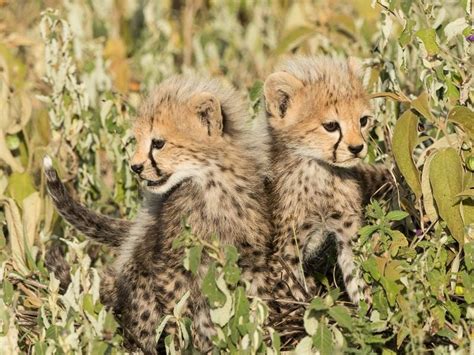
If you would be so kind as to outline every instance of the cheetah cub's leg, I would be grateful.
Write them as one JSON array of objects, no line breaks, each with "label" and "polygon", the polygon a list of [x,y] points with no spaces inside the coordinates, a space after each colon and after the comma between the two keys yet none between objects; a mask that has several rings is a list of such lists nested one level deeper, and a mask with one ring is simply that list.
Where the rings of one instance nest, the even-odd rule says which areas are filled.
[{"label": "cheetah cub's leg", "polygon": [[359,175],[359,179],[363,193],[363,197],[364,203],[368,203],[372,197],[380,197],[394,188],[395,182],[392,172],[389,168],[381,164],[364,164],[357,165],[354,169]]},{"label": "cheetah cub's leg", "polygon": [[363,279],[355,264],[351,241],[355,237],[360,226],[359,216],[351,216],[345,218],[343,224],[345,228],[338,227],[334,232],[337,242],[337,261],[342,273],[345,286],[351,300],[354,304],[358,304],[361,300],[365,300],[369,304],[373,303],[370,294],[370,289]]}]

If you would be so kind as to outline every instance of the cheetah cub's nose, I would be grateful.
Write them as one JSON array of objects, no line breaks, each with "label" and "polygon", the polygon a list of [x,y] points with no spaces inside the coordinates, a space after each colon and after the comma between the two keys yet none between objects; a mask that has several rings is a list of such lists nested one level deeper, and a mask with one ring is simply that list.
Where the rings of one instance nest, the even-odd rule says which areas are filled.
[{"label": "cheetah cub's nose", "polygon": [[362,151],[364,147],[364,145],[359,145],[355,146],[349,146],[349,151],[355,155],[356,155]]},{"label": "cheetah cub's nose", "polygon": [[133,164],[135,165],[131,165],[131,169],[134,173],[139,174],[143,171],[144,167],[143,164]]}]

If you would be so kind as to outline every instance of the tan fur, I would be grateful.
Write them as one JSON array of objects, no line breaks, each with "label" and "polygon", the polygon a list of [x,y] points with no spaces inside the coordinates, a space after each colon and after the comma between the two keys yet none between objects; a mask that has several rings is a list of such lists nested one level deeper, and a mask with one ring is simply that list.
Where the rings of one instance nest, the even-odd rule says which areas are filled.
[{"label": "tan fur", "polygon": [[[155,330],[161,317],[172,312],[174,306],[187,290],[191,291],[186,314],[192,318],[196,327],[195,345],[202,351],[210,348],[210,336],[214,334],[207,302],[199,290],[208,260],[204,258],[202,267],[196,277],[183,268],[184,250],[173,250],[172,241],[183,232],[183,219],[191,226],[193,234],[209,242],[212,235],[217,235],[223,244],[234,244],[240,252],[239,264],[243,271],[243,279],[249,283],[251,295],[263,294],[268,286],[266,282],[268,249],[268,239],[271,234],[271,219],[264,187],[265,172],[268,164],[266,124],[264,120],[249,121],[246,104],[233,89],[216,80],[187,77],[173,77],[164,82],[145,100],[133,129],[136,140],[136,151],[131,162],[132,168],[137,172],[147,191],[144,205],[131,225],[125,238],[117,238],[118,256],[115,264],[102,286],[102,299],[113,308],[124,327],[147,353],[156,353]],[[61,185],[52,167],[45,167],[47,177],[55,181],[47,184],[55,201],[61,200],[55,193]],[[74,213],[68,213],[68,220],[75,224]],[[87,218],[85,211],[81,216],[84,222]],[[174,332],[171,326],[167,332]]]},{"label": "tan fur", "polygon": [[[338,260],[350,298],[355,302],[359,301],[365,288],[361,278],[356,275],[352,252],[351,243],[362,223],[363,205],[375,190],[386,181],[387,171],[360,163],[367,151],[367,140],[370,122],[362,127],[360,118],[371,115],[368,99],[358,75],[360,71],[355,62],[332,58],[295,57],[289,60],[267,78],[264,87],[265,105],[271,130],[273,151],[271,161],[274,221],[276,229],[275,244],[279,255],[288,262],[299,279],[313,285],[310,276],[314,270],[310,270],[311,261],[327,238],[336,238],[338,248]],[[301,274],[298,266],[301,261],[305,266],[305,276]],[[338,128],[331,132],[326,130],[332,126]],[[349,151],[358,147],[360,151],[356,153]],[[297,292],[296,297],[303,298],[302,294]]]}]

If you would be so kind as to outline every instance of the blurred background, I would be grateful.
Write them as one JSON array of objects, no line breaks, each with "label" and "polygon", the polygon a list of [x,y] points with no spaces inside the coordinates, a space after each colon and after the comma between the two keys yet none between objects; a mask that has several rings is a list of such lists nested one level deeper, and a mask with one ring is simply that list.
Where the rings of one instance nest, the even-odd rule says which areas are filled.
[{"label": "blurred background", "polygon": [[[430,262],[439,266],[439,275],[429,275],[416,256],[383,255],[407,272],[420,269],[418,276],[404,283],[395,274],[397,289],[380,286],[382,298],[375,320],[385,322],[380,331],[403,335],[389,346],[377,343],[378,348],[396,349],[410,339],[407,350],[423,349],[439,331],[446,333],[428,347],[467,347],[472,334],[473,299],[464,299],[466,292],[474,292],[474,275],[470,266],[463,264],[462,246],[469,236],[472,210],[460,209],[453,220],[447,207],[437,200],[437,183],[424,172],[426,156],[449,145],[457,151],[461,180],[457,193],[469,189],[474,161],[471,151],[467,118],[472,118],[473,87],[472,36],[472,4],[470,0],[354,0],[350,1],[190,0],[0,0],[0,202],[0,223],[0,279],[4,280],[0,310],[1,346],[11,352],[26,351],[38,353],[61,348],[66,351],[120,349],[121,339],[111,315],[101,309],[98,300],[98,270],[114,256],[110,252],[90,244],[59,219],[45,193],[40,161],[46,152],[52,156],[61,176],[79,199],[100,212],[126,218],[132,218],[139,203],[137,185],[128,168],[130,125],[143,95],[159,82],[174,73],[198,72],[226,78],[250,100],[253,115],[259,110],[262,82],[279,60],[292,53],[360,57],[365,64],[364,79],[368,92],[380,97],[373,100],[377,124],[373,131],[368,161],[394,164],[391,140],[398,116],[410,107],[417,121],[405,135],[407,143],[397,144],[398,164],[406,181],[401,183],[407,190],[399,196],[399,205],[410,214],[400,246],[415,250],[422,238],[429,243],[446,235],[448,243],[422,246],[436,255]],[[57,282],[48,278],[43,259],[45,248],[52,240],[61,240],[69,263],[74,286],[64,297],[59,294]],[[392,301],[389,292],[402,294],[418,287],[421,292],[404,303]],[[448,122],[448,115],[458,106],[467,107],[460,114],[466,120]],[[450,271],[466,270],[466,281],[450,278]],[[411,305],[416,318],[405,320]],[[449,223],[439,226],[440,217]],[[395,239],[387,236],[389,246]],[[371,253],[361,250],[364,257]]]}]

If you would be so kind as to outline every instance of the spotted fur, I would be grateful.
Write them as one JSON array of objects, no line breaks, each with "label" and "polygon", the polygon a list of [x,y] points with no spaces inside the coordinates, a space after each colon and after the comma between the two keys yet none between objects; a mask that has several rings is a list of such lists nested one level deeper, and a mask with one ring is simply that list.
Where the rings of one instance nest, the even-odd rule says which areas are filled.
[{"label": "spotted fur", "polygon": [[[131,160],[132,169],[138,174],[148,192],[143,205],[136,218],[123,235],[117,236],[114,243],[118,250],[118,257],[103,287],[103,299],[115,312],[121,323],[146,353],[156,353],[155,330],[161,317],[170,312],[188,289],[192,293],[185,313],[194,319],[196,337],[194,341],[198,349],[205,350],[210,347],[210,338],[214,333],[207,303],[200,291],[201,279],[206,270],[206,259],[196,277],[183,268],[183,251],[172,249],[172,242],[182,231],[184,218],[196,236],[208,241],[214,235],[218,235],[222,243],[237,246],[244,280],[250,284],[250,294],[262,294],[267,286],[265,274],[271,223],[264,186],[264,173],[268,164],[265,153],[268,139],[264,120],[249,121],[246,104],[233,89],[216,80],[180,76],[168,79],[157,87],[143,104],[133,130],[137,141],[135,154]],[[48,188],[59,210],[65,205],[57,202],[70,197],[62,193],[59,199],[55,192],[62,190],[58,185]],[[57,175],[50,165],[45,167],[48,184],[57,183]],[[61,212],[73,225],[77,226],[74,213]],[[172,326],[166,331],[174,332]]]},{"label": "spotted fur", "polygon": [[[272,141],[271,165],[274,220],[276,230],[275,245],[277,255],[288,262],[295,275],[311,289],[314,285],[311,275],[315,270],[311,269],[312,261],[318,254],[322,246],[328,238],[335,238],[337,247],[337,259],[349,297],[356,304],[368,293],[365,284],[355,268],[351,244],[362,224],[363,206],[377,189],[386,183],[389,176],[388,170],[381,166],[372,166],[361,162],[367,151],[367,140],[371,118],[371,112],[367,96],[358,75],[359,70],[354,61],[331,58],[294,57],[286,62],[274,73],[267,78],[264,88],[266,115],[270,126]],[[296,295],[302,299],[303,294]]]}]

